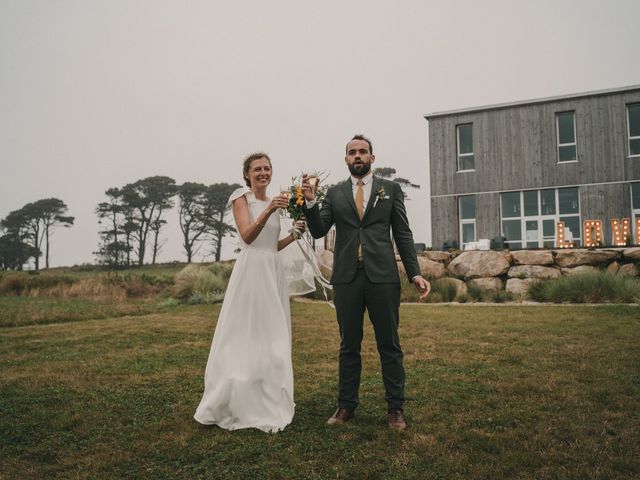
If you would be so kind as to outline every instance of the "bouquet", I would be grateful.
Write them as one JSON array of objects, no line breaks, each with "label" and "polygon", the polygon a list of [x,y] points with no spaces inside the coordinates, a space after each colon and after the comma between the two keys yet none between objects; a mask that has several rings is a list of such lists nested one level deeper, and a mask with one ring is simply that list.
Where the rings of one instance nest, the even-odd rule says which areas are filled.
[{"label": "bouquet", "polygon": [[[304,220],[303,208],[305,204],[305,199],[302,193],[302,175],[296,177],[292,177],[292,181],[290,186],[281,187],[281,194],[289,197],[289,205],[284,213],[291,217],[295,221]],[[309,174],[311,185],[318,185],[316,188],[316,202],[320,203],[324,197],[327,189],[322,183],[329,176],[323,172],[318,173]]]}]

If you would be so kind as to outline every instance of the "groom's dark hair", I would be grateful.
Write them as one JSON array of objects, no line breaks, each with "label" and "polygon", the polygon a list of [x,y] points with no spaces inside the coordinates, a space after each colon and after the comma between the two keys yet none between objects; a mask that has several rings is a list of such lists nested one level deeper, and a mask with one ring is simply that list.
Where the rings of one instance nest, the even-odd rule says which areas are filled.
[{"label": "groom's dark hair", "polygon": [[271,167],[271,161],[269,157],[266,153],[262,152],[257,152],[251,154],[243,160],[243,177],[247,186],[251,188],[250,182],[248,177],[248,173],[252,162],[255,160],[262,158],[266,158],[269,162]]},{"label": "groom's dark hair", "polygon": [[373,155],[373,149],[371,141],[368,138],[361,134],[357,134],[353,136],[353,137],[347,144],[344,149],[347,150],[348,144],[355,140],[361,140],[367,142],[367,143],[369,147],[369,153]]}]

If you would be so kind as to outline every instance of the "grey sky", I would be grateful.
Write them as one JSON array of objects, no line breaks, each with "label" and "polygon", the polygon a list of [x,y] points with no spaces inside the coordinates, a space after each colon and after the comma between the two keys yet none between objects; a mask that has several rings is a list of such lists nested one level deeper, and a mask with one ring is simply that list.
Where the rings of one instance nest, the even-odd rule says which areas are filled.
[{"label": "grey sky", "polygon": [[[411,192],[408,210],[416,241],[429,243],[428,180],[428,126],[423,113],[640,84],[640,63],[638,59],[640,4],[637,0],[471,1],[329,1],[272,0],[268,2],[135,0],[0,0],[0,218],[31,201],[52,196],[65,200],[77,221],[73,229],[57,231],[52,241],[52,265],[92,262],[99,235],[94,209],[106,189],[153,175],[169,175],[178,182],[241,182],[241,159],[249,152],[262,149],[271,155],[275,168],[272,190],[303,170],[329,169],[332,183],[346,177],[343,146],[353,133],[364,133],[373,140],[378,165],[397,167],[398,174],[422,185],[422,190]],[[160,260],[183,259],[176,215],[171,215],[164,234],[169,238]]]}]

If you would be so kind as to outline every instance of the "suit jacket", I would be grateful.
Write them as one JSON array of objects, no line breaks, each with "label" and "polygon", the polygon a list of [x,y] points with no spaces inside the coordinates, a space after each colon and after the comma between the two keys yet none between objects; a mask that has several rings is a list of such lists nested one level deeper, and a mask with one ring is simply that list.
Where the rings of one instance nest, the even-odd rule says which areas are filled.
[{"label": "suit jacket", "polygon": [[325,236],[335,222],[336,228],[336,239],[331,284],[351,283],[356,273],[358,244],[362,244],[364,269],[370,281],[377,283],[399,283],[400,280],[391,237],[392,235],[410,281],[415,276],[421,274],[416,255],[413,237],[407,218],[402,190],[397,183],[383,179],[374,176],[370,197],[361,221],[358,216],[353,194],[351,178],[332,187],[328,190],[320,208],[317,204],[309,209],[305,209],[309,231],[315,239]]}]

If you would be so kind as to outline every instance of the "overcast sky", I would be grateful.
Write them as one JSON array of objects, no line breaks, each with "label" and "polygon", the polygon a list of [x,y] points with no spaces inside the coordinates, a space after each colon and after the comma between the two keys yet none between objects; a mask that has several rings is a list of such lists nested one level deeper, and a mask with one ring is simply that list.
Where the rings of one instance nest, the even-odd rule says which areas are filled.
[{"label": "overcast sky", "polygon": [[[428,165],[428,124],[423,117],[425,113],[639,84],[640,2],[636,0],[427,1],[281,0],[260,1],[96,0],[0,0],[0,218],[29,202],[55,196],[66,202],[77,223],[70,229],[59,229],[52,240],[52,266],[93,262],[98,240],[95,206],[105,200],[104,191],[151,175],[167,175],[181,182],[241,182],[241,161],[250,151],[263,150],[270,154],[274,168],[272,191],[302,170],[330,170],[332,183],[347,177],[343,146],[354,133],[363,133],[372,138],[378,166],[396,167],[399,175],[423,186],[409,195],[408,211],[416,242],[430,243]],[[184,260],[175,213],[164,231],[168,239],[159,260]],[[230,240],[223,256],[233,256]]]}]

